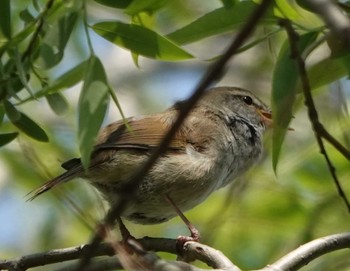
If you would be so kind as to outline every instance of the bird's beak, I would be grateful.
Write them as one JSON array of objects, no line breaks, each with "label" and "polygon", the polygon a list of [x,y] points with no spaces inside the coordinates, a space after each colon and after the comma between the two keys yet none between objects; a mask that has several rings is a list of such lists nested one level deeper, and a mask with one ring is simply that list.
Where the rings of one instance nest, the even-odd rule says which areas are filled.
[{"label": "bird's beak", "polygon": [[[263,122],[266,126],[267,127],[271,127],[273,126],[272,113],[271,111],[267,111],[259,109],[257,110],[261,117]],[[294,129],[292,128],[288,128],[289,131],[294,131]]]},{"label": "bird's beak", "polygon": [[271,111],[267,111],[260,109],[257,110],[261,117],[263,122],[266,126],[267,127],[271,127],[273,123],[272,119],[272,115]]}]

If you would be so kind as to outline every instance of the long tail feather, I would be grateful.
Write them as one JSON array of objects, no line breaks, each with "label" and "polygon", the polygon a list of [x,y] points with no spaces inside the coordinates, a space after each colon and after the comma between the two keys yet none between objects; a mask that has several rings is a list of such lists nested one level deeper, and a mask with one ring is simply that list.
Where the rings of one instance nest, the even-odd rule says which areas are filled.
[{"label": "long tail feather", "polygon": [[26,197],[31,196],[25,201],[31,201],[33,200],[40,195],[46,192],[57,185],[63,183],[67,182],[76,177],[77,175],[75,171],[67,171],[62,174],[50,180],[42,185],[36,189],[35,189],[27,194]]}]

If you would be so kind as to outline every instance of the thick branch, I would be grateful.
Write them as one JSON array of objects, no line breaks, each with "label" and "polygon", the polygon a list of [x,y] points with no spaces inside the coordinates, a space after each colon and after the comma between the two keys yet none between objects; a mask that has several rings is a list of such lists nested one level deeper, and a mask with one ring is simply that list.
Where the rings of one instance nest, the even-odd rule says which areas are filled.
[{"label": "thick branch", "polygon": [[283,257],[281,259],[265,268],[259,271],[294,271],[298,270],[309,263],[313,260],[327,253],[346,248],[350,248],[350,233],[341,233],[317,239],[310,242],[301,246],[295,250]]},{"label": "thick branch", "polygon": [[[166,261],[161,259],[153,253],[146,252],[149,251],[157,251],[168,252],[173,254],[177,254],[176,244],[177,240],[161,238],[153,238],[145,237],[136,241],[146,250],[140,253],[138,260],[132,259],[134,263],[150,267],[153,270],[161,271],[166,270],[178,270],[199,271],[203,270],[184,262],[170,261]],[[78,259],[83,255],[85,250],[89,248],[89,245],[81,245],[81,246],[52,250],[45,252],[28,255],[11,260],[6,260],[0,261],[0,270],[23,271],[28,269],[34,267],[69,261]],[[196,242],[187,242],[184,247],[183,256],[187,261],[192,261],[199,260],[214,268],[214,270],[220,270],[241,271],[229,259],[218,250]],[[90,264],[85,270],[93,271],[104,270],[113,270],[117,268],[121,268],[121,264],[118,258],[113,257],[96,261]],[[101,256],[114,256],[115,251],[109,244],[100,244],[96,249],[94,257]],[[72,270],[76,268],[76,264],[72,264],[58,270],[63,271]]]}]

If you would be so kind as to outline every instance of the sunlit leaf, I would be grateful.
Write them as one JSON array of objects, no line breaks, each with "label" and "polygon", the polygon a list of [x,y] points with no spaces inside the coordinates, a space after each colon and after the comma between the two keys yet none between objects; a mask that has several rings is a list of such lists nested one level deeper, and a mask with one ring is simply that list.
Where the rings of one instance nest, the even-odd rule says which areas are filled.
[{"label": "sunlit leaf", "polygon": [[[279,53],[273,74],[271,103],[273,114],[273,130],[272,161],[274,170],[276,171],[278,160],[285,135],[292,117],[292,109],[297,91],[297,86],[299,75],[295,60],[292,58],[290,49],[289,40],[286,40]],[[301,36],[298,42],[299,51],[301,52],[317,38],[318,32],[311,32]]]},{"label": "sunlit leaf", "polygon": [[[217,9],[204,15],[191,23],[167,35],[167,37],[178,44],[186,44],[194,42],[201,40],[205,38],[235,30],[246,22],[249,16],[257,5],[250,1],[241,1],[229,8],[225,7]],[[261,19],[260,23],[267,24],[273,23],[275,21],[274,17],[270,12]]]},{"label": "sunlit leaf", "polygon": [[165,3],[169,2],[169,0],[133,0],[129,6],[125,9],[125,13],[129,14],[130,15],[136,15],[137,13],[144,12],[153,12],[164,6]]},{"label": "sunlit leaf", "polygon": [[285,18],[292,20],[297,20],[300,16],[295,7],[289,1],[281,0],[275,0],[276,5],[277,7],[275,10],[275,14],[280,17]]},{"label": "sunlit leaf", "polygon": [[109,89],[106,76],[103,65],[97,57],[92,56],[89,61],[84,78],[84,84],[80,95],[79,104],[79,125],[78,130],[79,146],[82,158],[82,163],[87,170],[90,161],[90,156],[92,151],[96,136],[99,130],[105,115],[109,98]]},{"label": "sunlit leaf", "polygon": [[10,0],[1,0],[0,3],[0,42],[1,42],[5,39],[7,40],[11,38],[11,17]]},{"label": "sunlit leaf", "polygon": [[48,141],[48,137],[43,129],[25,114],[19,111],[8,101],[4,102],[6,114],[13,125],[14,125],[20,130],[29,136],[39,141],[47,142]]},{"label": "sunlit leaf", "polygon": [[[344,77],[348,74],[350,74],[350,66],[348,70],[345,63],[346,59],[344,56],[343,58],[336,58],[338,59],[331,58],[327,58],[320,61],[308,68],[307,72],[310,85],[312,89],[316,89],[325,85],[327,85],[339,79]],[[300,81],[298,82],[297,91],[302,93],[302,87]]]},{"label": "sunlit leaf", "polygon": [[18,136],[18,133],[3,133],[5,134],[0,134],[0,147],[1,147],[9,143],[13,140]]},{"label": "sunlit leaf", "polygon": [[193,58],[193,56],[169,40],[153,31],[139,25],[127,24],[116,21],[103,22],[93,25],[92,27],[97,34],[119,46],[128,49],[133,53],[147,57],[167,61],[183,60]]},{"label": "sunlit leaf", "polygon": [[66,113],[68,109],[68,103],[65,97],[60,92],[56,92],[56,93],[49,94],[45,96],[52,110],[58,115],[62,115]]}]

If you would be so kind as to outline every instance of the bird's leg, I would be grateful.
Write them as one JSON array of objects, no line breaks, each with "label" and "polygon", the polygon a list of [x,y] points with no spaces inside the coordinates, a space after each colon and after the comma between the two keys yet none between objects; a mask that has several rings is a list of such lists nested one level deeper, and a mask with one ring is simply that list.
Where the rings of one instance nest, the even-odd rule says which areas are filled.
[{"label": "bird's leg", "polygon": [[177,214],[185,224],[189,230],[191,234],[190,236],[180,236],[177,238],[179,245],[184,246],[182,245],[188,241],[199,241],[200,237],[200,233],[199,232],[195,227],[186,217],[183,213],[177,206],[174,202],[169,196],[170,195],[165,195],[165,198],[169,204],[173,207]]},{"label": "bird's leg", "polygon": [[129,231],[124,224],[121,218],[118,215],[117,220],[116,218],[119,228],[122,239],[126,244],[129,239],[135,239],[130,233]]}]

